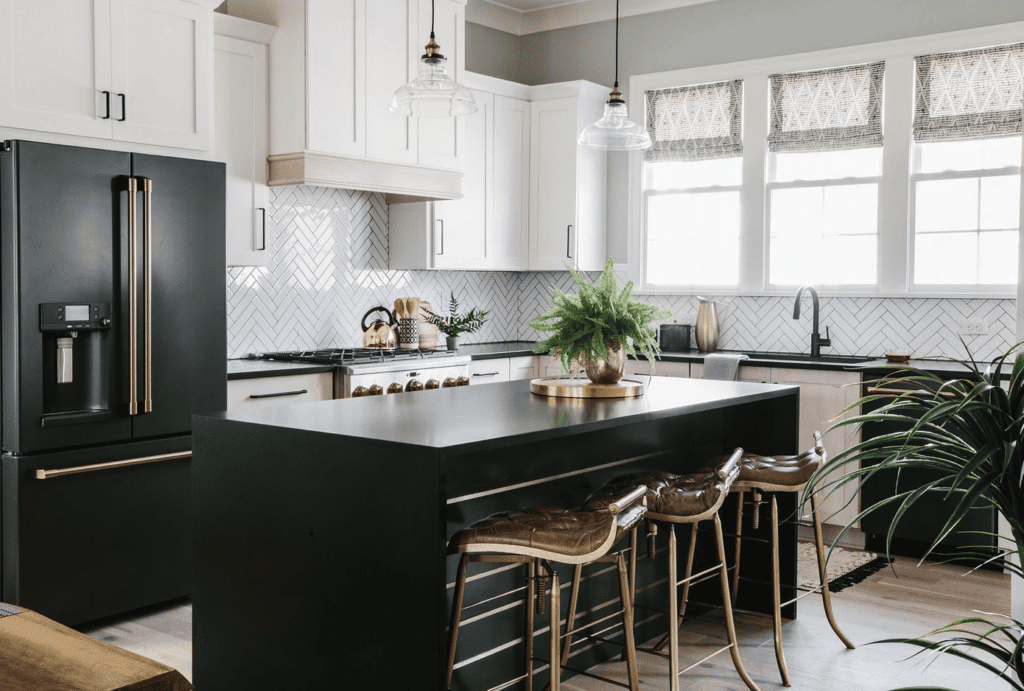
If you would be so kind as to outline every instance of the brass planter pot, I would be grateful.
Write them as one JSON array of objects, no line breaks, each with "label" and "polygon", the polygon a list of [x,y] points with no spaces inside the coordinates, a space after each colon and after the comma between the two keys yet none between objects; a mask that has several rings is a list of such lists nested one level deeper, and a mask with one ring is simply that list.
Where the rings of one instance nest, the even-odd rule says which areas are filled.
[{"label": "brass planter pot", "polygon": [[623,377],[626,360],[626,352],[619,342],[609,342],[607,359],[597,358],[592,358],[585,351],[580,358],[581,362],[584,366],[588,378],[593,382],[599,384],[613,384],[617,382]]}]

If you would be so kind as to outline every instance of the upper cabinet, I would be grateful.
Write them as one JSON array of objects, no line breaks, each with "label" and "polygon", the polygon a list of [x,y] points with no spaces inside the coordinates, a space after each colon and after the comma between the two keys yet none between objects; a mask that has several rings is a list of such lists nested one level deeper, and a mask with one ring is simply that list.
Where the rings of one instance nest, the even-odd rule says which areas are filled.
[{"label": "upper cabinet", "polygon": [[0,122],[8,127],[191,149],[209,148],[212,59],[212,0],[197,3],[180,0],[82,0],[72,3],[55,0],[0,0],[0,22],[5,28],[5,40],[0,43]]},{"label": "upper cabinet", "polygon": [[471,90],[479,108],[475,113],[447,121],[455,126],[456,140],[460,142],[464,174],[462,200],[393,204],[390,208],[389,239],[389,266],[393,269],[464,269],[519,270],[526,268],[529,167],[529,102],[522,97],[528,94],[528,87],[477,75],[465,75],[465,83],[481,87]]},{"label": "upper cabinet", "polygon": [[226,252],[228,265],[266,266],[268,262],[266,215],[269,204],[269,190],[267,186],[268,122],[268,47],[276,28],[238,18],[217,14],[215,18],[215,136],[214,159],[226,162]]},{"label": "upper cabinet", "polygon": [[[270,185],[300,184],[321,185],[387,193],[391,201],[459,198],[462,173],[458,168],[457,141],[447,130],[448,123],[429,125],[388,112],[392,93],[417,75],[420,56],[429,36],[430,0],[229,0],[228,13],[279,27],[270,49],[271,110],[270,131]],[[457,70],[463,50],[465,0],[437,0],[438,31],[443,33],[440,22],[457,23],[459,31],[449,38],[440,33],[441,46]]]},{"label": "upper cabinet", "polygon": [[535,87],[531,107],[530,205],[529,270],[564,270],[567,266],[586,271],[601,271],[606,259],[606,152],[581,146],[577,140],[584,128],[601,117],[608,92],[600,86],[585,82],[567,82]]},{"label": "upper cabinet", "polygon": [[[417,120],[419,130],[418,141],[418,159],[420,164],[439,168],[464,169],[467,152],[474,145],[463,139],[458,126],[458,118],[422,118]],[[448,74],[460,84],[465,82],[465,0],[435,0],[433,25],[441,53],[446,57]],[[430,0],[419,0],[419,18],[416,43],[419,50],[415,56],[416,62],[413,74],[418,73],[419,61],[430,34],[432,5]],[[392,92],[401,85],[396,83]]]}]

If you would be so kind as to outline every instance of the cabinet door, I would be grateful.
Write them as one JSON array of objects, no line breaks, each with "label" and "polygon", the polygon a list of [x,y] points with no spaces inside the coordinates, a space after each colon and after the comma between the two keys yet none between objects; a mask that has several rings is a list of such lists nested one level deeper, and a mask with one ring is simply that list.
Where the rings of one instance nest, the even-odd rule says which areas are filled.
[{"label": "cabinet door", "polygon": [[398,88],[410,82],[418,74],[419,59],[427,40],[426,35],[419,35],[418,0],[373,0],[367,4],[367,57],[366,64],[367,156],[372,159],[413,164],[417,163],[417,119],[391,113],[389,107],[392,96]]},{"label": "cabinet door", "polygon": [[209,147],[212,61],[212,18],[208,10],[198,5],[178,0],[111,0],[111,78],[113,95],[113,138],[124,141],[204,150]]},{"label": "cabinet door", "polygon": [[333,396],[333,375],[329,373],[316,373],[312,374],[287,375],[227,381],[227,406],[228,410],[277,405],[285,405],[303,402],[331,400]]},{"label": "cabinet door", "polygon": [[70,3],[65,0],[0,0],[0,24],[3,28],[0,44],[0,121],[4,126],[110,139],[111,121],[107,107],[110,91],[110,0],[82,0]]},{"label": "cabinet door", "polygon": [[529,265],[530,270],[564,270],[567,265],[574,265],[577,146],[577,98],[563,98],[531,103],[531,159]]},{"label": "cabinet door", "polygon": [[491,359],[471,361],[469,367],[469,373],[471,384],[507,382],[510,380],[510,358],[493,358]]},{"label": "cabinet door", "polygon": [[467,145],[463,160],[466,167],[462,183],[463,199],[434,202],[435,211],[433,244],[435,268],[461,269],[489,268],[492,262],[487,233],[492,214],[491,203],[492,195],[490,153],[493,147],[493,97],[489,94],[473,91],[479,107],[475,113],[459,118],[459,128],[463,132]]},{"label": "cabinet door", "polygon": [[[366,155],[365,115],[366,71],[367,56],[366,49],[365,10],[368,3],[372,8],[389,3],[382,0],[309,0],[306,4],[306,30],[307,126],[307,148],[315,151],[362,157]],[[390,52],[371,53],[369,62],[389,62],[393,59]]]},{"label": "cabinet door", "polygon": [[[530,132],[530,106],[529,101],[494,95],[494,131],[492,188],[493,209],[491,229],[492,268],[500,270],[524,270],[528,267],[529,179]],[[464,188],[467,182],[465,177],[463,182]]]},{"label": "cabinet door", "polygon": [[[829,457],[834,457],[859,441],[859,431],[851,427],[843,427],[825,434],[825,430],[834,424],[836,416],[859,397],[860,375],[855,373],[816,370],[771,368],[772,382],[780,384],[794,384],[800,386],[799,450],[805,450],[814,444],[814,432],[819,431],[824,434],[823,443]],[[820,514],[823,522],[844,527],[858,515],[859,504],[855,496],[855,489],[852,483],[844,485],[831,494],[832,487],[825,487],[818,493]],[[829,479],[837,479],[843,473],[837,473]],[[858,413],[853,411],[844,417]]]},{"label": "cabinet door", "polygon": [[[461,170],[464,165],[464,155],[472,149],[472,145],[467,146],[461,139],[458,125],[461,118],[421,118],[417,120],[419,131],[419,152],[418,161],[420,165]],[[446,57],[448,74],[458,82],[462,79],[464,70],[465,24],[465,3],[457,0],[436,0],[434,7],[435,14],[433,24],[437,42],[440,46],[440,52]],[[432,0],[419,0],[419,23],[416,44],[421,49],[415,56],[417,64],[430,35]]]},{"label": "cabinet door", "polygon": [[216,88],[215,111],[215,158],[227,164],[226,194],[227,214],[226,223],[227,265],[267,266],[266,235],[266,213],[269,194],[266,184],[267,168],[267,49],[264,45],[218,35],[215,39],[215,82]]},{"label": "cabinet door", "polygon": [[509,380],[533,379],[538,377],[538,364],[536,356],[521,356],[509,358]]}]

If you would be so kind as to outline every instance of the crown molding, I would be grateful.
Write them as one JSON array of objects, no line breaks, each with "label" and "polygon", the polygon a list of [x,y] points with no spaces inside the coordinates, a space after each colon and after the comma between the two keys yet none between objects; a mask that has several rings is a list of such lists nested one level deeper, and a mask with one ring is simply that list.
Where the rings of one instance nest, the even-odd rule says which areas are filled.
[{"label": "crown molding", "polygon": [[[470,0],[467,9],[467,21],[486,26],[519,36],[597,22],[615,20],[614,6],[603,0],[575,0],[551,7],[529,11],[521,11],[502,4],[501,0]],[[623,0],[619,13],[624,17],[646,14],[716,1],[712,0]]]}]

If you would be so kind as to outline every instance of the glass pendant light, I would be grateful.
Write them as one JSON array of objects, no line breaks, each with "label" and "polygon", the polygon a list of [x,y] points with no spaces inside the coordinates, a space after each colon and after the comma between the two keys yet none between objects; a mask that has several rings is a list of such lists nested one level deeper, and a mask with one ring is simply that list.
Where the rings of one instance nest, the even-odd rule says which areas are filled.
[{"label": "glass pendant light", "polygon": [[584,129],[578,140],[580,144],[593,148],[607,150],[635,150],[649,148],[652,144],[650,137],[645,128],[631,121],[628,117],[626,104],[622,97],[618,84],[619,0],[616,0],[615,73],[615,81],[601,119]]},{"label": "glass pendant light", "polygon": [[451,78],[446,68],[446,58],[440,52],[440,46],[435,42],[434,23],[434,0],[432,0],[431,31],[425,54],[421,56],[419,73],[413,81],[401,87],[395,93],[388,108],[391,112],[409,117],[452,117],[471,114],[478,109],[471,92]]}]

